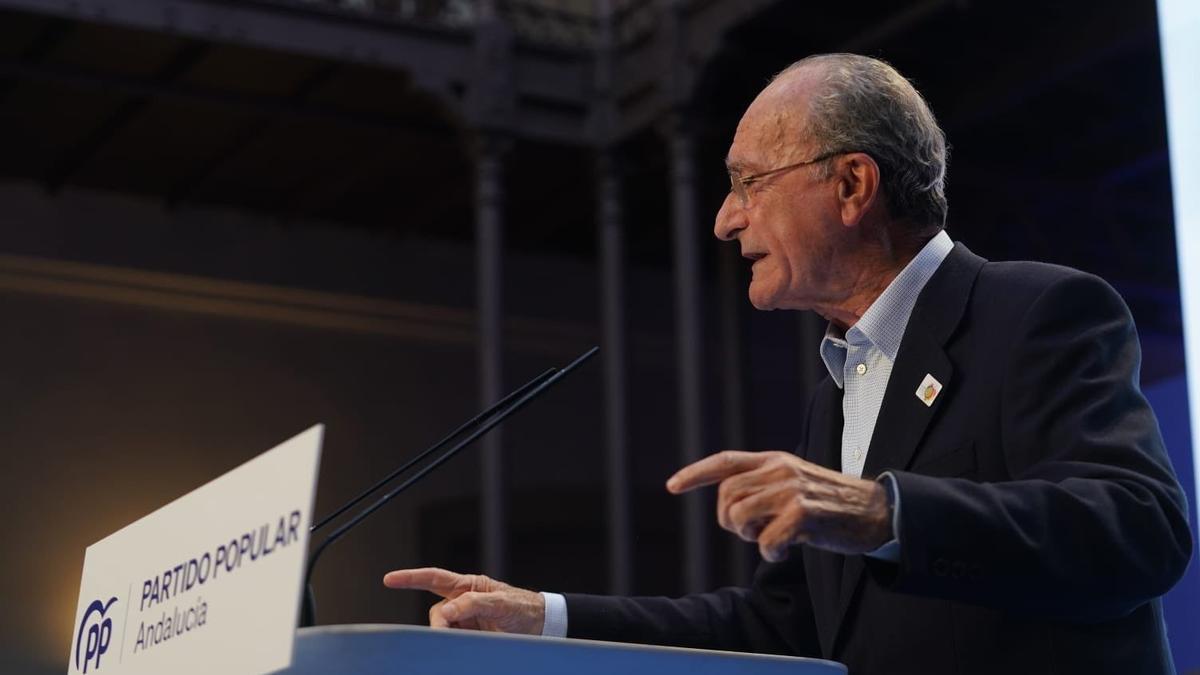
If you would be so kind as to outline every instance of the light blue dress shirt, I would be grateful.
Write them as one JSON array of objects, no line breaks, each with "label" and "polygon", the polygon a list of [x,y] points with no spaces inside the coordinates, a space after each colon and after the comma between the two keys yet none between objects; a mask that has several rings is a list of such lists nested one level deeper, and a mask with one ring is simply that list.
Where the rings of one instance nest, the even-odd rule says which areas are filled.
[{"label": "light blue dress shirt", "polygon": [[[861,477],[876,422],[894,363],[917,298],[953,247],[950,237],[943,231],[933,237],[896,277],[853,326],[843,333],[830,323],[820,346],[820,355],[836,385],[843,390],[844,423],[842,436],[841,467],[842,474]],[[567,633],[567,610],[564,595],[542,592],[545,603],[545,621],[542,634],[546,636],[565,637]],[[892,561],[899,560],[899,496],[893,478],[886,471],[879,479],[891,481],[891,493],[895,499],[893,515],[893,539],[867,555]]]},{"label": "light blue dress shirt", "polygon": [[866,455],[886,389],[904,334],[917,299],[924,287],[953,247],[950,237],[943,231],[928,242],[870,306],[857,322],[842,335],[840,329],[830,323],[820,346],[820,354],[834,383],[843,390],[842,473],[861,478]]}]

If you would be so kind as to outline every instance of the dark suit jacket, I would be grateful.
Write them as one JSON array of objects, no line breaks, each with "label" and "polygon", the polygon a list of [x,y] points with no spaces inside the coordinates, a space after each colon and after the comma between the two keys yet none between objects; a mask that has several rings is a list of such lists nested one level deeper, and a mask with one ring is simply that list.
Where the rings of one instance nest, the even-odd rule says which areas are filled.
[{"label": "dark suit jacket", "polygon": [[[870,673],[1173,673],[1158,597],[1180,579],[1192,550],[1184,497],[1168,461],[1154,415],[1139,389],[1140,348],[1130,313],[1118,295],[1101,279],[1067,268],[1028,262],[988,263],[958,243],[923,290],[904,335],[869,448],[864,477],[892,470],[899,486],[901,558],[898,564],[795,546],[786,562],[760,565],[752,588],[728,588],[678,599],[567,595],[569,635],[575,637],[824,657],[848,664],[851,675]],[[827,376],[809,406],[801,454],[808,461],[839,469],[843,394]],[[917,398],[915,390],[928,373],[944,385],[930,408]]]}]

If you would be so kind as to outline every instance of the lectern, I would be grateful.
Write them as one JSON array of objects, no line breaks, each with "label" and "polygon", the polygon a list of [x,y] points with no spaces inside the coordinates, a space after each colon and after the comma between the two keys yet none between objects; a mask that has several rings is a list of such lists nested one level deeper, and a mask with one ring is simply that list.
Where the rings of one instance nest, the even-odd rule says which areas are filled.
[{"label": "lectern", "polygon": [[298,629],[292,666],[277,675],[406,675],[497,675],[510,673],[524,675],[670,675],[676,673],[692,675],[846,675],[846,668],[838,663],[814,659],[638,645],[582,640],[520,636],[460,630],[434,630],[426,627],[402,625],[342,625]]}]

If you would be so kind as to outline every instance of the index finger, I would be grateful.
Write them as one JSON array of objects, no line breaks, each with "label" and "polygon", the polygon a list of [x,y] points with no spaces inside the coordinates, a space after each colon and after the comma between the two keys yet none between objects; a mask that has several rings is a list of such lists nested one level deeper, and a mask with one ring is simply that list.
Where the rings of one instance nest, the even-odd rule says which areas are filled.
[{"label": "index finger", "polygon": [[766,460],[765,453],[727,450],[709,456],[682,468],[667,481],[667,489],[675,495],[695,488],[717,483],[731,476],[758,468]]},{"label": "index finger", "polygon": [[384,575],[383,582],[386,587],[394,589],[412,589],[428,591],[444,597],[452,597],[459,590],[465,576],[440,568],[417,568],[391,571]]}]

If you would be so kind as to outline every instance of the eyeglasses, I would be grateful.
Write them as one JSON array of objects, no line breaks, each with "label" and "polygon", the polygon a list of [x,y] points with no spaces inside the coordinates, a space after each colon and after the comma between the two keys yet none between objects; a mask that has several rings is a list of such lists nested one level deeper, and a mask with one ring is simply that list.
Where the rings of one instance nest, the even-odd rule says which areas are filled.
[{"label": "eyeglasses", "polygon": [[849,151],[833,151],[808,160],[780,167],[749,176],[740,176],[732,171],[729,172],[731,190],[737,197],[742,208],[748,208],[750,201],[750,196],[747,190],[749,186],[765,178],[798,168],[818,163]]}]

